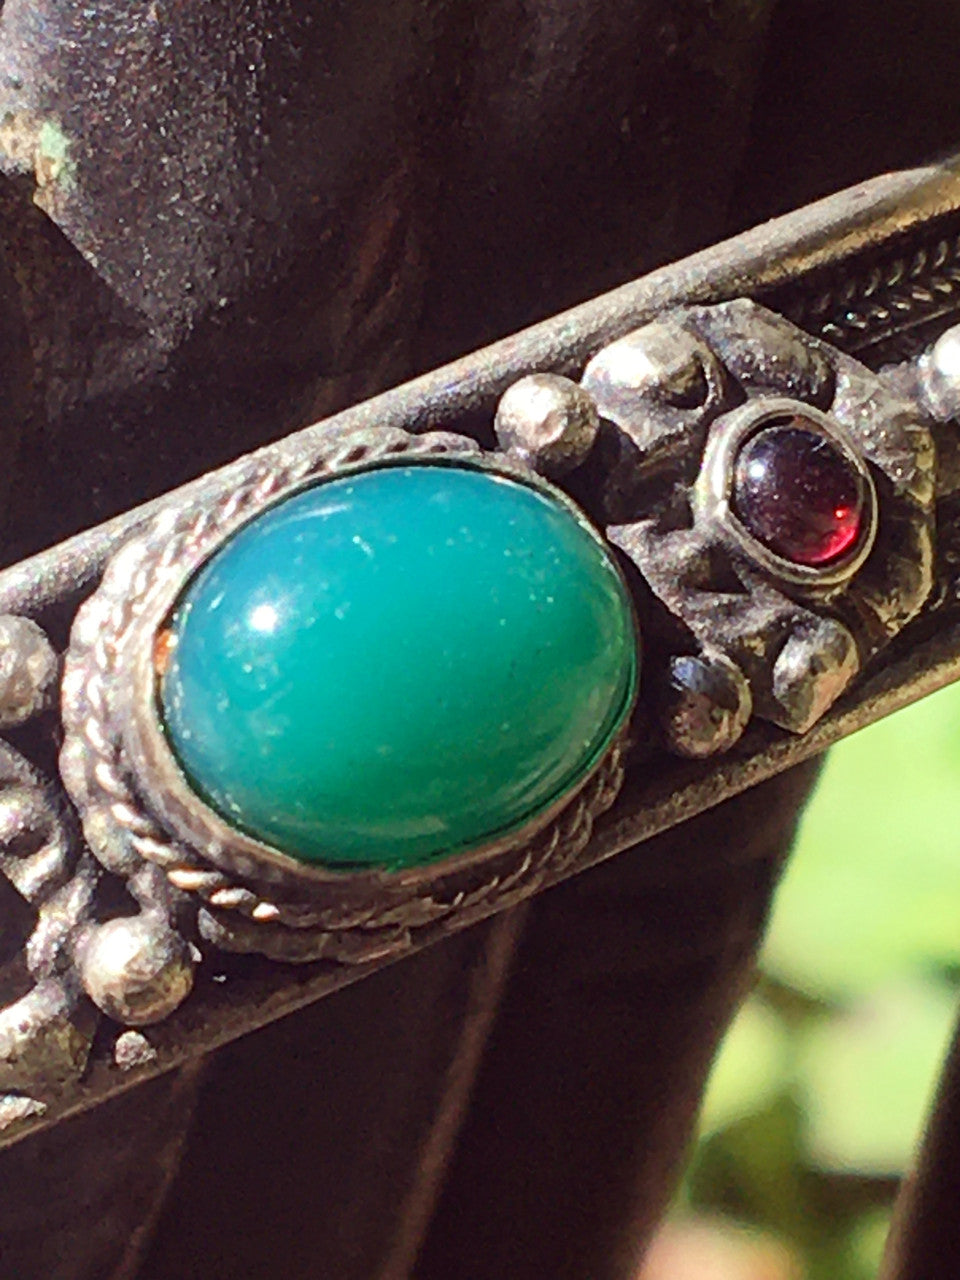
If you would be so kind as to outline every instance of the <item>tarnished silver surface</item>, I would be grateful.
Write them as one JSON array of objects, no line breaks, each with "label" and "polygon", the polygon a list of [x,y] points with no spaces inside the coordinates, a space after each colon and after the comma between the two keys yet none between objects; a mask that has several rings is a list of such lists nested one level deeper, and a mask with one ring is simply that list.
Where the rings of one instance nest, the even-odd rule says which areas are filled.
[{"label": "tarnished silver surface", "polygon": [[0,728],[10,729],[26,722],[55,703],[57,696],[58,658],[41,628],[27,618],[8,615],[0,618]]},{"label": "tarnished silver surface", "polygon": [[[723,679],[714,704],[699,673],[721,654],[747,678],[752,713],[798,733],[810,728],[858,672],[921,610],[933,586],[935,455],[925,408],[858,362],[746,298],[706,308],[682,308],[604,348],[588,363],[583,379],[609,429],[598,503],[609,538],[634,562],[661,607],[647,614],[652,640],[660,639],[662,673],[676,651],[701,658],[697,675],[675,663],[658,699],[664,730],[671,748],[696,757],[731,747],[736,723],[747,723],[745,692]],[[800,416],[837,446],[862,476],[869,499],[860,538],[846,556],[821,568],[789,563],[751,537],[731,511],[730,492],[736,455],[744,441],[768,420]],[[687,695],[685,670],[696,685],[697,713]]]},{"label": "tarnished silver surface", "polygon": [[[7,1101],[0,1106],[0,1127],[6,1116],[16,1118],[29,1103],[35,1115],[45,1110],[44,1096],[77,1078],[86,1066],[96,1024],[95,1012],[86,1002],[72,965],[71,942],[88,917],[96,883],[95,864],[77,837],[76,823],[61,794],[10,746],[0,743],[0,943],[0,999],[0,1095],[21,1094],[21,1102]],[[31,650],[36,642],[32,633],[21,632]]]},{"label": "tarnished silver surface", "polygon": [[[635,570],[641,621],[652,657],[646,675],[644,712],[619,799],[588,837],[582,813],[569,858],[545,859],[529,879],[525,851],[498,851],[498,890],[470,901],[456,892],[403,941],[403,949],[422,944],[715,804],[960,675],[960,550],[953,537],[951,337],[925,355],[960,310],[955,274],[960,236],[960,175],[949,164],[872,182],[705,252],[238,462],[160,501],[0,574],[0,610],[38,625],[58,650],[111,555],[118,553],[94,605],[79,617],[66,687],[64,772],[106,873],[97,872],[51,764],[58,717],[50,708],[35,630],[8,644],[10,671],[37,670],[35,696],[11,678],[7,725],[24,714],[39,768],[10,751],[0,783],[3,888],[0,969],[0,1129],[6,1142],[315,999],[390,959],[399,948],[376,945],[347,967],[326,953],[295,970],[262,961],[239,976],[218,960],[219,948],[269,949],[271,901],[246,883],[250,867],[202,866],[180,856],[178,821],[150,787],[153,760],[136,752],[133,710],[96,680],[115,660],[109,636],[124,636],[143,600],[138,555],[159,529],[183,535],[195,512],[223,512],[257,488],[298,481],[331,440],[413,438],[424,448],[437,428],[489,447],[499,400],[519,379],[546,374],[547,400],[512,393],[498,419],[502,443],[530,466],[557,475]],[[876,490],[876,538],[865,538],[836,580],[798,581],[756,558],[710,503],[697,506],[697,476],[722,464],[722,437],[743,407],[786,398],[826,416],[868,470]],[[297,900],[312,928],[331,929],[307,886]],[[589,808],[594,813],[611,799],[614,779],[597,777]],[[689,507],[684,529],[662,523],[677,496]],[[136,688],[135,671],[121,662],[113,693]],[[942,534],[934,555],[934,491]],[[178,852],[168,866],[151,841]],[[582,392],[599,408],[597,434]]]}]

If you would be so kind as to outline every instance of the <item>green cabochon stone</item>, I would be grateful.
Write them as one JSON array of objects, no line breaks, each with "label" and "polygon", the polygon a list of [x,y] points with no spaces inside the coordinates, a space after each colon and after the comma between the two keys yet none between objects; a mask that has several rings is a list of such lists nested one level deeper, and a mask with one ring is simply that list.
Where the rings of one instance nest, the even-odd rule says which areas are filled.
[{"label": "green cabochon stone", "polygon": [[567,507],[532,486],[469,466],[420,463],[368,470],[319,483],[275,504],[232,536],[189,581],[173,613],[174,646],[159,698],[169,742],[192,789],[235,827],[301,861],[336,868],[406,868],[492,841],[531,820],[576,784],[599,759],[629,712],[637,677],[637,640],[628,595],[606,551]]}]

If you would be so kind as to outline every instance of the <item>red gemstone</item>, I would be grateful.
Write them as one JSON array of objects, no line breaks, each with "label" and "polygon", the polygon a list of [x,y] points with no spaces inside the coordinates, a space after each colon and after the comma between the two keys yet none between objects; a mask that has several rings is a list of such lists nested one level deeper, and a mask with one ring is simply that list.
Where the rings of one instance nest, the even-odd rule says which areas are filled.
[{"label": "red gemstone", "polygon": [[804,418],[797,416],[765,428],[749,439],[741,450],[736,463],[732,498],[734,513],[753,536],[780,557],[800,565],[823,568],[853,549],[861,533],[866,502],[865,482],[859,472],[837,445],[819,431],[809,429]]}]

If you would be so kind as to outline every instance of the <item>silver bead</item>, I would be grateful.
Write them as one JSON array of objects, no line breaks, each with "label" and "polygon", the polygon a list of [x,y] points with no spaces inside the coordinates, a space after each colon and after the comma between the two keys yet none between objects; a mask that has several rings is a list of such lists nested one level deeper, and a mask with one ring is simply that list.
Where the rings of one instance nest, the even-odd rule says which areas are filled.
[{"label": "silver bead", "polygon": [[931,348],[926,351],[919,361],[919,368],[922,390],[936,417],[942,419],[960,419],[960,324],[946,330]]},{"label": "silver bead", "polygon": [[0,616],[0,727],[6,728],[22,724],[49,705],[55,688],[59,665],[57,656],[41,628],[29,619],[11,615]]},{"label": "silver bead", "polygon": [[681,655],[671,658],[668,679],[661,708],[661,721],[667,746],[673,753],[691,758],[701,758],[730,749],[741,736],[752,714],[752,698],[749,682],[733,661],[721,652],[706,652],[701,655]]},{"label": "silver bead", "polygon": [[795,632],[789,637],[776,659],[773,672],[773,695],[775,706],[768,714],[769,718],[782,727],[797,733],[805,733],[818,720],[840,695],[859,670],[860,664],[856,641],[844,625],[827,617],[813,627]]},{"label": "silver bead", "polygon": [[158,1059],[157,1051],[140,1032],[129,1030],[122,1033],[117,1039],[114,1046],[114,1063],[120,1070],[127,1071],[154,1065]]},{"label": "silver bead", "polygon": [[597,410],[592,398],[577,384],[561,375],[538,373],[524,377],[512,385],[502,396],[495,417],[495,429],[501,449],[518,455],[544,475],[559,476],[572,470],[584,461],[595,440],[599,425]]},{"label": "silver bead", "polygon": [[602,349],[587,365],[582,380],[583,386],[594,396],[602,413],[617,420],[622,416],[629,420],[641,401],[651,399],[679,408],[695,408],[706,401],[711,386],[706,369],[713,359],[709,350],[699,337],[678,325],[665,322],[654,322],[625,336]]},{"label": "silver bead", "polygon": [[77,959],[83,985],[91,999],[103,1012],[118,1022],[141,1027],[162,1020],[176,1009],[191,991],[193,983],[193,961],[187,943],[158,916],[144,915],[112,919],[89,930],[79,942]]}]

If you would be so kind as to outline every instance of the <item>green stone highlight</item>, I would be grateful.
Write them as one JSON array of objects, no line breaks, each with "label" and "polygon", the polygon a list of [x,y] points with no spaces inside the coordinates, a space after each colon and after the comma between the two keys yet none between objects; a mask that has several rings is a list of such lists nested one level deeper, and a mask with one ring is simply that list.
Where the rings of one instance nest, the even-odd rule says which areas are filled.
[{"label": "green stone highlight", "polygon": [[191,787],[232,825],[297,859],[334,868],[405,868],[486,843],[525,824],[575,785],[600,758],[629,713],[637,678],[638,652],[631,605],[622,580],[598,539],[568,507],[540,489],[461,463],[427,462],[381,467],[325,481],[283,500],[248,523],[215,553],[188,584],[173,613],[175,648],[160,690],[161,713],[170,744]]}]

